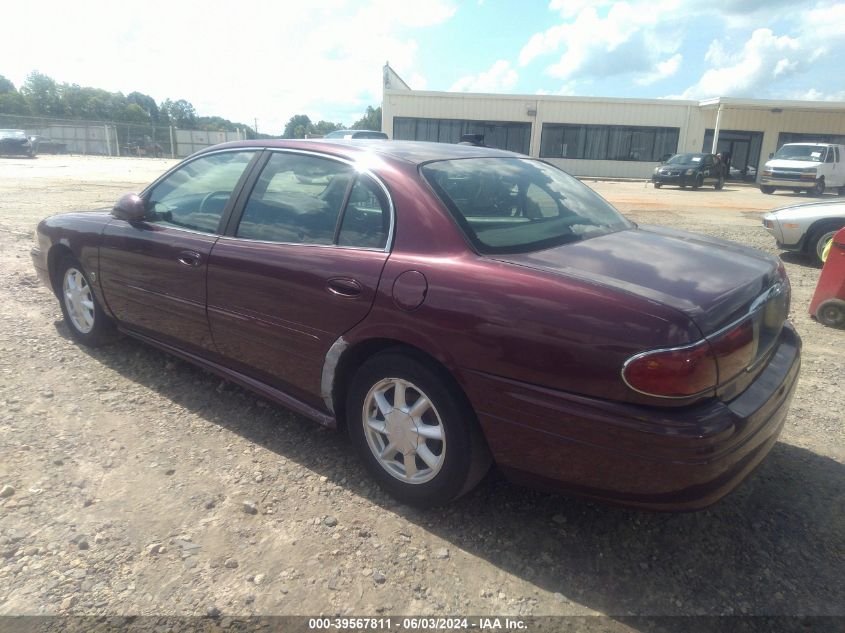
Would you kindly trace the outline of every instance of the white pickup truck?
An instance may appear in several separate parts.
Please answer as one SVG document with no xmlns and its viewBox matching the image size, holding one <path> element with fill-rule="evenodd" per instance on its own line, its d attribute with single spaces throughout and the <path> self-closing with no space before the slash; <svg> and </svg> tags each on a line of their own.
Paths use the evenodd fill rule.
<svg viewBox="0 0 845 633">
<path fill-rule="evenodd" d="M 777 189 L 790 189 L 797 192 L 802 190 L 820 197 L 826 189 L 838 189 L 839 195 L 845 195 L 845 155 L 845 146 L 825 143 L 790 143 L 782 146 L 766 163 L 760 179 L 760 190 L 766 194 L 771 194 Z"/>
</svg>

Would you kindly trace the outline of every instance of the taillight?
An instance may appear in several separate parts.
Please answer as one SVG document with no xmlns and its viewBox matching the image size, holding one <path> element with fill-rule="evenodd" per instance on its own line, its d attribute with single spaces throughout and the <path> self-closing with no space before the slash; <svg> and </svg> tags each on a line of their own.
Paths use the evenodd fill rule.
<svg viewBox="0 0 845 633">
<path fill-rule="evenodd" d="M 716 359 L 707 341 L 702 341 L 697 344 L 682 348 L 659 350 L 642 353 L 632 357 L 625 364 L 622 371 L 623 380 L 633 389 L 647 395 L 669 398 L 681 398 L 699 395 L 715 389 L 718 377 Z"/>
<path fill-rule="evenodd" d="M 623 367 L 623 378 L 631 388 L 647 395 L 666 398 L 682 398 L 705 394 L 715 388 L 717 384 L 724 384 L 753 364 L 758 346 L 758 338 L 755 334 L 755 320 L 750 317 L 729 330 L 687 347 L 641 353 L 628 360 Z"/>
<path fill-rule="evenodd" d="M 754 321 L 750 317 L 733 328 L 710 339 L 710 343 L 716 358 L 719 378 L 719 383 L 723 384 L 743 371 L 753 363 L 757 348 L 755 337 Z"/>
</svg>

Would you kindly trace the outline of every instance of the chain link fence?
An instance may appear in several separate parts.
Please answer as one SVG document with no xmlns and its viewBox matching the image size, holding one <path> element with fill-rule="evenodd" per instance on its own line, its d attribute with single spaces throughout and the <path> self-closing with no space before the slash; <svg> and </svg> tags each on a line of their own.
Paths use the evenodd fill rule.
<svg viewBox="0 0 845 633">
<path fill-rule="evenodd" d="M 178 129 L 173 126 L 158 126 L 108 121 L 90 121 L 72 120 L 43 117 L 0 114 L 0 128 L 23 129 L 27 135 L 40 137 L 39 142 L 40 152 L 111 156 L 136 156 L 182 158 L 211 145 L 223 142 L 246 139 L 245 131 L 225 132 Z"/>
</svg>

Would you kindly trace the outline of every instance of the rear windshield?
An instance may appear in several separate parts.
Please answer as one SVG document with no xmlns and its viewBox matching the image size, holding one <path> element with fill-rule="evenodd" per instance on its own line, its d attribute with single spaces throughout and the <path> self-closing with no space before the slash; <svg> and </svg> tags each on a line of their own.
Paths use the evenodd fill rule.
<svg viewBox="0 0 845 633">
<path fill-rule="evenodd" d="M 472 158 L 432 162 L 424 165 L 420 171 L 453 215 L 459 225 L 479 252 L 487 254 L 498 253 L 518 253 L 539 250 L 631 227 L 631 223 L 622 217 L 611 205 L 585 185 L 562 171 L 539 161 L 516 158 Z"/>
<path fill-rule="evenodd" d="M 775 159 L 790 159 L 817 162 L 821 162 L 824 158 L 825 153 L 827 148 L 825 146 L 805 145 L 787 145 L 781 147 L 774 156 Z"/>
</svg>

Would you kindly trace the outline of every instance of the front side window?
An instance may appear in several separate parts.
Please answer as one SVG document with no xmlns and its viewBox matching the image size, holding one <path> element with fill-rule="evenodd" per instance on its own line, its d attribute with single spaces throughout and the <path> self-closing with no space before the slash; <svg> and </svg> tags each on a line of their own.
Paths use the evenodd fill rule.
<svg viewBox="0 0 845 633">
<path fill-rule="evenodd" d="M 225 208 L 241 176 L 254 156 L 254 150 L 216 153 L 198 158 L 185 164 L 156 184 L 147 196 L 147 203 L 152 221 L 203 232 L 216 233 Z"/>
<path fill-rule="evenodd" d="M 530 252 L 628 228 L 633 226 L 608 203 L 589 188 L 567 174 L 542 162 L 525 159 L 495 158 L 475 158 L 432 162 L 422 166 L 422 173 L 478 251 L 484 254 Z"/>
</svg>

